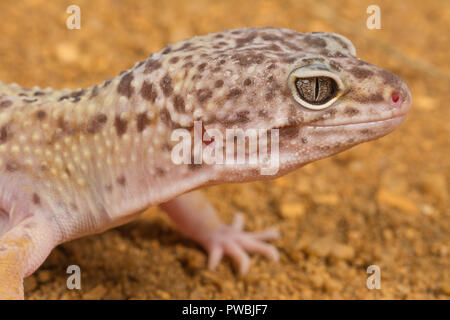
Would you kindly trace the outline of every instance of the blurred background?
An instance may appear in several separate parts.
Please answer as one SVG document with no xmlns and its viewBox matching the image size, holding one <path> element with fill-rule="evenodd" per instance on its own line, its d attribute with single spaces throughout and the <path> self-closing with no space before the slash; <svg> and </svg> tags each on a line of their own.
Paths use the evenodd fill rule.
<svg viewBox="0 0 450 320">
<path fill-rule="evenodd" d="M 113 76 L 168 44 L 198 35 L 240 27 L 269 26 L 290 28 L 300 32 L 324 31 L 340 33 L 354 42 L 359 57 L 401 76 L 409 84 L 413 97 L 413 107 L 405 123 L 393 133 L 382 139 L 361 145 L 336 156 L 316 162 L 277 180 L 236 185 L 225 185 L 208 188 L 204 191 L 225 221 L 229 221 L 237 210 L 244 212 L 248 231 L 275 226 L 282 232 L 282 238 L 274 243 L 282 254 L 278 265 L 253 255 L 251 273 L 244 277 L 237 276 L 229 260 L 225 260 L 214 273 L 206 270 L 206 255 L 198 246 L 175 231 L 162 213 L 156 208 L 150 209 L 138 220 L 104 233 L 76 240 L 58 247 L 39 270 L 25 281 L 27 299 L 217 299 L 334 299 L 339 298 L 354 299 L 450 299 L 450 221 L 449 198 L 450 170 L 450 110 L 449 105 L 450 63 L 449 58 L 450 2 L 437 0 L 418 1 L 220 0 L 165 1 L 115 0 L 80 1 L 2 0 L 0 4 L 0 79 L 4 82 L 16 82 L 22 85 L 73 89 L 90 86 Z M 66 267 L 72 264 L 80 265 L 82 274 L 82 291 L 66 289 Z M 73 3 L 81 7 L 81 30 L 66 29 L 66 8 Z M 373 3 L 381 8 L 381 30 L 368 30 L 366 8 Z M 366 267 L 377 264 L 381 269 L 381 290 L 368 290 Z"/>
</svg>

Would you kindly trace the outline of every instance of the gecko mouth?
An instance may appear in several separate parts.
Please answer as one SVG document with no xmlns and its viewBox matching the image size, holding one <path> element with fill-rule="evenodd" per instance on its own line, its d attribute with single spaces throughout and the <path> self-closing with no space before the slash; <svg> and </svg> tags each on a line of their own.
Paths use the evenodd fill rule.
<svg viewBox="0 0 450 320">
<path fill-rule="evenodd" d="M 331 124 L 299 124 L 280 126 L 272 128 L 284 131 L 289 131 L 293 129 L 297 129 L 302 127 L 307 128 L 330 128 L 349 127 L 353 126 L 358 127 L 365 125 L 373 126 L 383 124 L 390 124 L 396 122 L 399 124 L 404 120 L 407 114 L 406 113 L 397 115 L 387 118 L 369 121 L 360 121 L 343 123 Z"/>
<path fill-rule="evenodd" d="M 359 121 L 343 123 L 331 124 L 306 124 L 303 126 L 312 127 L 341 127 L 355 125 L 374 125 L 378 124 L 389 123 L 397 121 L 401 122 L 405 119 L 406 115 L 406 113 L 404 114 L 397 115 L 390 117 L 381 119 L 365 121 Z"/>
</svg>

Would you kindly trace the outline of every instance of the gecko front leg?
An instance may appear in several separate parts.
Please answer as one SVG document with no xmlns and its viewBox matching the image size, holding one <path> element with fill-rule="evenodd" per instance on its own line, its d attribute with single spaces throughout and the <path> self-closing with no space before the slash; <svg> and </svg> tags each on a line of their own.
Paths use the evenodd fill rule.
<svg viewBox="0 0 450 320">
<path fill-rule="evenodd" d="M 55 231 L 58 230 L 50 222 L 36 216 L 31 216 L 24 219 L 5 234 L 0 237 L 0 300 L 20 299 L 24 299 L 23 279 L 35 271 L 43 262 L 58 242 Z"/>
<path fill-rule="evenodd" d="M 168 202 L 161 204 L 160 207 L 165 211 L 176 226 L 181 232 L 198 242 L 208 253 L 209 257 L 208 262 L 208 268 L 214 271 L 224 255 L 230 256 L 233 261 L 237 266 L 240 274 L 247 274 L 250 265 L 250 261 L 247 251 L 264 255 L 274 261 L 278 261 L 279 257 L 279 253 L 275 247 L 264 242 L 265 241 L 279 238 L 279 234 L 274 228 L 259 232 L 245 232 L 243 229 L 244 222 L 241 214 L 237 212 L 231 225 L 226 225 L 218 218 L 214 209 L 200 191 L 194 191 L 189 193 L 182 195 Z"/>
</svg>

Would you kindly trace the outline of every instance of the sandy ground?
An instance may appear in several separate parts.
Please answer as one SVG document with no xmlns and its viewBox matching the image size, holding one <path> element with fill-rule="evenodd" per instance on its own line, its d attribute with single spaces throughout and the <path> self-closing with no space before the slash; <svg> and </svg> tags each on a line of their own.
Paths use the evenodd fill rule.
<svg viewBox="0 0 450 320">
<path fill-rule="evenodd" d="M 358 146 L 337 156 L 314 163 L 277 180 L 237 185 L 224 185 L 204 190 L 225 221 L 230 221 L 235 211 L 244 211 L 248 230 L 260 230 L 274 225 L 284 236 L 275 243 L 281 254 L 281 261 L 276 264 L 257 256 L 252 257 L 252 272 L 244 277 L 237 276 L 229 260 L 225 260 L 215 272 L 206 271 L 206 255 L 196 244 L 180 235 L 159 210 L 152 208 L 136 221 L 104 233 L 76 240 L 58 247 L 37 272 L 26 280 L 26 299 L 171 299 L 175 298 L 212 299 L 222 298 L 319 299 L 353 298 L 362 299 L 450 299 L 450 220 L 449 199 L 450 167 L 450 113 L 449 102 L 450 66 L 449 55 L 450 3 L 436 0 L 418 1 L 376 1 L 382 10 L 382 30 L 366 29 L 366 8 L 374 1 L 246 1 L 242 0 L 210 1 L 109 1 L 105 0 L 85 1 L 4 0 L 0 2 L 0 79 L 5 82 L 17 82 L 25 86 L 86 87 L 113 76 L 168 44 L 196 35 L 238 27 L 267 25 L 291 28 L 300 32 L 327 31 L 341 33 L 353 41 L 361 58 L 398 74 L 406 80 L 413 92 L 413 108 L 406 122 L 396 131 L 383 139 Z M 75 2 L 82 8 L 82 29 L 75 31 L 65 29 L 66 7 Z M 71 291 L 66 288 L 66 267 L 72 264 L 80 265 L 82 272 L 82 289 Z M 366 289 L 366 267 L 377 264 L 381 269 L 381 290 Z"/>
</svg>

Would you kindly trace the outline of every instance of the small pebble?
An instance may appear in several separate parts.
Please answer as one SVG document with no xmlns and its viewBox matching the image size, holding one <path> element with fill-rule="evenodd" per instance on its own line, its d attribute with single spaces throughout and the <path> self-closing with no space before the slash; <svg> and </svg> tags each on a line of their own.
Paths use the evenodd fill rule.
<svg viewBox="0 0 450 320">
<path fill-rule="evenodd" d="M 84 294 L 83 298 L 85 299 L 92 300 L 102 299 L 107 292 L 107 290 L 104 286 L 100 284 Z"/>
<path fill-rule="evenodd" d="M 384 205 L 397 210 L 404 213 L 414 215 L 420 213 L 420 209 L 410 200 L 404 197 L 397 194 L 393 193 L 388 190 L 384 189 L 380 189 L 377 193 L 376 198 L 378 205 Z"/>
<path fill-rule="evenodd" d="M 302 217 L 305 213 L 306 210 L 304 205 L 301 203 L 291 203 L 287 202 L 289 203 L 282 203 L 280 207 L 280 211 L 282 216 L 285 218 L 290 219 Z"/>
<path fill-rule="evenodd" d="M 35 290 L 37 287 L 38 283 L 35 276 L 33 275 L 30 276 L 24 279 L 24 291 L 27 292 Z"/>
<path fill-rule="evenodd" d="M 47 270 L 42 270 L 37 273 L 38 282 L 39 281 L 41 283 L 49 282 L 52 278 L 52 274 L 51 271 Z"/>
</svg>

